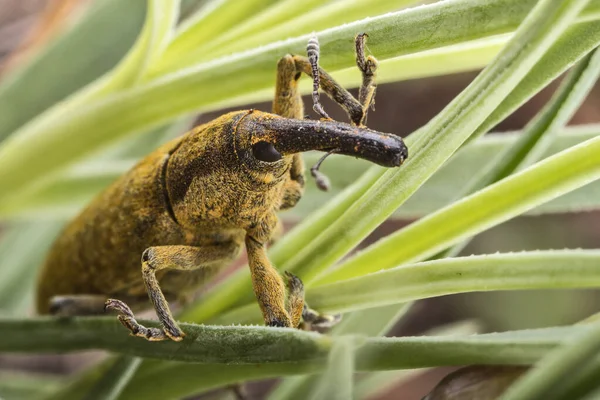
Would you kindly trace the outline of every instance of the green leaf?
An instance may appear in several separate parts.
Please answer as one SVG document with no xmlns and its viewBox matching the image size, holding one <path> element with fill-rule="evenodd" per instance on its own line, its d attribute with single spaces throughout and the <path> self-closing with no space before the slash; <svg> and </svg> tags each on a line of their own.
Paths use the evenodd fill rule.
<svg viewBox="0 0 600 400">
<path fill-rule="evenodd" d="M 486 255 L 443 259 L 401 266 L 338 282 L 309 288 L 306 293 L 307 302 L 313 307 L 323 312 L 334 313 L 341 313 L 440 296 L 461 293 L 505 290 L 538 289 L 588 288 L 600 286 L 600 251 L 565 250 L 563 251 L 543 251 Z M 219 324 L 236 323 L 250 323 L 262 320 L 257 304 L 252 304 L 215 318 L 214 322 Z"/>
<path fill-rule="evenodd" d="M 124 389 L 137 370 L 142 360 L 136 357 L 121 357 L 116 359 L 109 369 L 90 390 L 85 399 L 88 400 L 117 400 L 122 393 Z"/>
<path fill-rule="evenodd" d="M 414 370 L 384 371 L 374 372 L 363 374 L 358 380 L 355 386 L 355 399 L 367 399 L 382 395 L 402 383 L 412 379 L 426 371 L 422 369 Z M 464 336 L 477 334 L 480 329 L 479 325 L 471 321 L 461 321 L 449 324 L 434 328 L 424 333 L 427 336 Z"/>
<path fill-rule="evenodd" d="M 4 315 L 23 315 L 31 306 L 38 268 L 42 264 L 44 257 L 52 242 L 62 227 L 62 222 L 35 222 L 17 224 L 7 227 L 0 238 L 0 276 L 0 313 Z"/>
<path fill-rule="evenodd" d="M 159 65 L 153 75 L 159 75 L 222 56 L 258 47 L 273 42 L 273 39 L 286 38 L 309 34 L 315 31 L 321 31 L 331 27 L 338 26 L 367 17 L 374 17 L 392 11 L 396 11 L 416 2 L 416 0 L 346 0 L 342 2 L 335 1 L 321 6 L 311 10 L 311 4 L 308 4 L 308 9 L 304 9 L 304 2 L 293 4 L 292 9 L 301 9 L 302 13 L 295 18 L 284 23 L 269 24 L 269 20 L 262 23 L 262 30 L 253 35 L 232 32 L 221 40 L 210 42 L 197 49 L 189 49 L 184 53 L 178 53 L 169 59 L 165 65 Z M 286 14 L 292 10 L 287 8 Z"/>
<path fill-rule="evenodd" d="M 470 196 L 460 200 L 402 229 L 371 246 L 342 264 L 335 270 L 319 281 L 322 284 L 350 278 L 393 267 L 412 261 L 425 258 L 451 245 L 520 214 L 544 202 L 559 196 L 600 178 L 600 158 L 594 156 L 600 149 L 600 137 L 596 137 L 553 156 L 517 174 L 511 176 Z"/>
<path fill-rule="evenodd" d="M 45 115 L 43 124 L 33 123 L 19 131 L 17 135 L 0 147 L 0 191 L 17 197 L 20 189 L 33 184 L 35 180 L 56 171 L 119 138 L 159 124 L 181 115 L 213 105 L 223 106 L 223 100 L 272 86 L 275 61 L 288 52 L 303 53 L 308 37 L 301 37 L 211 62 L 165 76 L 140 86 L 88 104 L 67 118 L 61 115 Z M 323 66 L 333 70 L 351 66 L 353 62 L 352 38 L 357 31 L 367 31 L 370 35 L 369 47 L 381 60 L 412 52 L 420 51 L 502 32 L 514 28 L 527 10 L 518 0 L 497 0 L 491 4 L 480 5 L 481 1 L 457 0 L 414 9 L 409 13 L 394 13 L 342 26 L 319 34 L 323 55 Z M 456 23 L 463 20 L 471 9 L 474 25 Z M 440 26 L 439 12 L 447 12 Z M 47 148 L 62 150 L 48 154 Z M 547 38 L 551 39 L 559 33 L 558 29 Z M 436 28 L 428 31 L 423 23 Z M 499 13 L 489 20 L 491 11 Z M 600 0 L 594 0 L 594 4 L 600 6 Z"/>
<path fill-rule="evenodd" d="M 560 388 L 562 383 L 569 380 L 573 372 L 584 367 L 595 359 L 600 348 L 600 324 L 593 323 L 589 330 L 576 334 L 565 343 L 542 359 L 535 367 L 516 382 L 499 398 L 503 400 L 525 400 L 539 398 L 546 398 L 552 395 L 554 388 Z"/>
<path fill-rule="evenodd" d="M 177 63 L 182 56 L 202 47 L 213 38 L 218 37 L 229 30 L 237 24 L 245 20 L 249 14 L 258 12 L 277 2 L 274 0 L 246 0 L 242 2 L 234 0 L 212 0 L 207 2 L 193 15 L 182 23 L 167 49 L 163 60 L 175 60 Z"/>
<path fill-rule="evenodd" d="M 328 1 L 318 0 L 307 0 L 300 2 L 296 0 L 280 0 L 262 11 L 258 10 L 250 16 L 232 26 L 225 32 L 217 37 L 211 37 L 211 41 L 205 41 L 200 44 L 202 52 L 198 52 L 198 47 L 190 50 L 200 53 L 204 53 L 212 56 L 211 50 L 224 46 L 248 36 L 264 31 L 265 27 L 270 27 L 279 26 L 300 15 L 305 14 L 314 9 L 321 6 Z M 290 32 L 286 33 L 291 36 Z"/>
<path fill-rule="evenodd" d="M 44 182 L 13 203 L 8 203 L 0 208 L 0 216 L 4 218 L 66 219 L 74 216 L 98 193 L 134 165 L 137 159 L 131 159 L 123 155 L 118 155 L 118 159 L 95 160 L 74 165 L 62 174 Z M 468 182 L 464 178 L 464 171 L 482 170 L 489 161 L 490 154 L 500 154 L 513 146 L 522 132 L 487 135 L 461 149 L 443 166 L 400 208 L 391 215 L 394 219 L 414 219 L 419 218 L 451 203 L 455 198 L 454 192 L 464 192 Z M 331 179 L 331 189 L 327 192 L 320 191 L 315 185 L 307 185 L 304 195 L 296 207 L 280 214 L 281 218 L 288 221 L 300 221 L 355 182 L 371 165 L 367 162 L 346 157 L 332 155 L 320 169 Z M 533 215 L 591 210 L 600 208 L 600 183 L 592 183 L 586 186 L 537 207 L 526 214 Z M 542 158 L 547 157 L 567 148 L 599 135 L 600 126 L 592 124 L 565 128 L 552 137 L 553 142 Z M 153 139 L 151 134 L 145 134 L 142 140 L 136 138 L 130 147 L 135 148 L 138 157 L 153 149 L 162 139 L 184 131 L 189 127 L 190 119 L 186 119 L 165 133 L 163 128 L 157 129 L 158 140 Z M 306 165 L 313 165 L 322 155 L 315 153 L 305 155 Z M 119 144 L 119 148 L 123 148 L 125 144 Z"/>
<path fill-rule="evenodd" d="M 484 364 L 526 365 L 537 361 L 553 348 L 573 334 L 588 329 L 583 327 L 563 327 L 468 336 L 409 337 L 399 338 L 371 338 L 358 350 L 355 362 L 358 370 L 364 371 L 421 368 L 446 365 Z M 139 373 L 125 390 L 122 399 L 146 398 L 151 399 L 179 398 L 217 387 L 246 380 L 252 380 L 322 371 L 325 365 L 308 367 L 301 363 L 291 366 L 285 363 L 271 364 L 263 364 L 259 367 L 236 365 L 165 363 L 149 362 L 142 367 Z"/>
<path fill-rule="evenodd" d="M 551 99 L 529 124 L 524 129 L 516 142 L 499 154 L 471 179 L 466 187 L 460 192 L 457 198 L 463 197 L 502 179 L 537 162 L 548 149 L 554 140 L 558 130 L 563 129 L 579 107 L 597 80 L 600 73 L 600 52 L 595 50 L 578 63 L 569 73 Z M 438 258 L 449 257 L 459 254 L 470 241 L 466 240 L 455 245 L 437 256 Z"/>
<path fill-rule="evenodd" d="M 142 27 L 146 10 L 146 1 L 103 0 L 92 4 L 83 17 L 70 29 L 44 48 L 29 61 L 4 78 L 0 90 L 0 140 L 5 138 L 12 132 L 34 117 L 74 92 L 90 83 L 114 67 L 132 46 Z"/>
<path fill-rule="evenodd" d="M 451 156 L 517 85 L 560 35 L 584 6 L 586 1 L 562 1 L 559 7 L 551 1 L 544 0 L 539 2 L 501 53 L 473 82 L 427 125 L 419 131 L 417 138 L 406 142 L 412 153 L 401 168 L 387 170 L 366 193 L 336 221 L 318 236 L 318 240 L 305 247 L 285 265 L 286 269 L 298 274 L 307 282 L 313 280 L 317 275 L 337 261 L 371 232 L 400 206 L 409 197 Z"/>
<path fill-rule="evenodd" d="M 29 373 L 23 373 L 3 371 L 0 375 L 0 397 L 4 399 L 17 400 L 24 400 L 41 399 L 58 390 L 62 383 L 62 379 L 58 379 L 53 376 Z"/>
<path fill-rule="evenodd" d="M 377 336 L 385 334 L 410 308 L 410 304 L 401 305 L 395 304 L 394 305 L 375 308 L 353 312 L 349 315 L 345 315 L 341 322 L 333 328 L 332 335 L 337 336 L 345 335 L 349 334 L 371 336 Z M 311 375 L 309 376 L 295 376 L 284 379 L 269 396 L 269 400 L 291 400 L 296 399 L 301 400 L 307 398 L 319 380 L 319 375 Z"/>
<path fill-rule="evenodd" d="M 122 399 L 147 394 L 149 398 L 181 397 L 190 390 L 197 391 L 241 380 L 282 375 L 322 371 L 334 339 L 314 333 L 282 328 L 250 327 L 223 327 L 182 324 L 182 328 L 188 335 L 183 342 L 150 342 L 130 336 L 114 317 L 88 317 L 65 320 L 56 318 L 0 319 L 0 327 L 5 338 L 0 344 L 0 351 L 7 352 L 71 351 L 98 348 L 147 357 L 191 362 L 190 364 L 174 363 L 148 363 L 123 391 Z M 358 349 L 355 361 L 358 370 L 367 371 L 481 363 L 504 364 L 529 364 L 538 360 L 549 351 L 579 332 L 589 331 L 589 326 L 582 325 L 574 327 L 551 328 L 462 337 L 458 336 L 385 338 L 370 338 Z M 196 379 L 189 379 L 192 373 L 196 374 Z M 183 380 L 190 381 L 180 386 Z"/>
<path fill-rule="evenodd" d="M 315 383 L 313 390 L 308 396 L 302 398 L 312 400 L 328 399 L 335 400 L 344 400 L 353 398 L 354 365 L 355 349 L 363 343 L 364 338 L 349 336 L 337 338 L 333 345 L 329 355 L 328 367 Z"/>
<path fill-rule="evenodd" d="M 320 235 L 333 226 L 338 226 L 338 232 L 332 231 L 328 237 L 336 240 L 347 235 L 347 227 L 371 215 L 372 210 L 380 210 L 379 204 L 361 204 L 364 209 L 359 209 L 356 215 L 347 213 L 353 204 L 355 211 L 360 207 L 356 203 L 384 173 L 384 169 L 373 167 L 337 196 L 304 219 L 303 223 L 297 226 L 279 241 L 270 251 L 270 257 L 274 264 L 283 270 L 291 269 L 290 260 L 299 265 L 302 259 L 289 260 L 289 254 L 296 254 L 302 249 L 307 249 L 315 240 L 319 241 Z M 531 71 L 499 106 L 503 112 L 509 112 L 528 99 L 577 60 L 597 46 L 600 41 L 600 24 L 592 23 L 582 23 L 568 30 L 549 50 L 532 71 L 537 71 L 534 76 Z M 204 297 L 202 303 L 186 312 L 186 316 L 196 321 L 203 321 L 235 305 L 241 305 L 252 300 L 252 296 L 247 271 L 242 270 L 223 284 L 217 286 Z M 346 244 L 349 248 L 360 241 L 361 236 Z M 390 209 L 397 208 L 398 201 L 392 201 Z M 503 113 L 497 113 L 495 117 L 504 118 Z M 401 184 L 392 186 L 386 183 L 386 187 L 397 187 Z M 403 177 L 396 177 L 401 182 Z M 306 256 L 312 252 L 306 251 Z M 410 143 L 408 148 L 413 148 Z M 492 119 L 488 118 L 486 123 Z"/>
</svg>

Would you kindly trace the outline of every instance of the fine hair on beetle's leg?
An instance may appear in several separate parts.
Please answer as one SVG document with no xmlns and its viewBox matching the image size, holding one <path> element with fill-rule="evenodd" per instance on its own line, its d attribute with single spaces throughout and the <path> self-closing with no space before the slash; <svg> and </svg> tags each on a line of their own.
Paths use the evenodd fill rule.
<svg viewBox="0 0 600 400">
<path fill-rule="evenodd" d="M 365 57 L 366 38 L 369 36 L 365 33 L 361 33 L 356 36 L 355 41 L 356 63 L 362 74 L 362 83 L 359 89 L 359 101 L 363 107 L 363 117 L 359 124 L 366 125 L 367 115 L 369 108 L 374 108 L 374 100 L 377 86 L 375 80 L 375 74 L 378 67 L 378 61 L 372 56 Z"/>
</svg>

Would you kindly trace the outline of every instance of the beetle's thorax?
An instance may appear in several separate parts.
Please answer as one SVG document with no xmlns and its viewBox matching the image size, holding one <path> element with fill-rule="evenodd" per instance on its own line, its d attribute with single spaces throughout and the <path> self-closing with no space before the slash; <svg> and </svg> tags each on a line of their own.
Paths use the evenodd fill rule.
<svg viewBox="0 0 600 400">
<path fill-rule="evenodd" d="M 249 112 L 245 111 L 229 114 L 195 129 L 187 135 L 168 160 L 166 176 L 166 186 L 173 213 L 179 224 L 185 227 L 196 229 L 203 227 L 231 227 L 245 229 L 258 221 L 268 212 L 278 208 L 283 192 L 283 186 L 289 174 L 291 157 L 286 156 L 276 163 L 261 163 L 252 158 L 251 147 L 251 133 L 240 123 Z"/>
</svg>

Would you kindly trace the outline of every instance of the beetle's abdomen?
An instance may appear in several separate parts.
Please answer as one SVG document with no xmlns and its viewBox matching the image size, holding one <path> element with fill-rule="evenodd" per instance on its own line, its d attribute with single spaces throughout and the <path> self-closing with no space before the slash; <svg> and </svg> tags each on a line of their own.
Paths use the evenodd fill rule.
<svg viewBox="0 0 600 400">
<path fill-rule="evenodd" d="M 169 215 L 161 182 L 162 165 L 168 155 L 169 143 L 150 155 L 96 198 L 79 216 L 66 227 L 52 247 L 41 272 L 38 284 L 38 311 L 44 313 L 48 311 L 48 302 L 51 297 L 57 295 L 86 294 L 116 294 L 130 287 L 141 284 L 141 254 L 147 247 L 174 244 L 186 244 L 193 239 L 182 230 Z"/>
</svg>

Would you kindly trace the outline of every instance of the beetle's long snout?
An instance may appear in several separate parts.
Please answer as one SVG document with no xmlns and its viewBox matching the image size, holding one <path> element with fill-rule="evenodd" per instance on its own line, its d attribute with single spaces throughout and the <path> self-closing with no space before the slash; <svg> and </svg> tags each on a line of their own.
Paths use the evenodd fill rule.
<svg viewBox="0 0 600 400">
<path fill-rule="evenodd" d="M 335 150 L 335 153 L 358 157 L 386 167 L 396 167 L 401 165 L 408 156 L 408 150 L 401 137 L 334 121 L 293 120 L 292 119 L 277 118 L 263 121 L 264 126 L 270 137 L 275 148 L 282 154 L 291 154 L 313 150 L 328 151 Z"/>
</svg>

